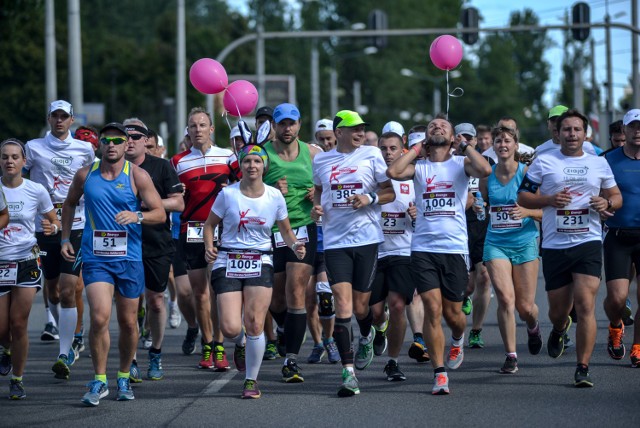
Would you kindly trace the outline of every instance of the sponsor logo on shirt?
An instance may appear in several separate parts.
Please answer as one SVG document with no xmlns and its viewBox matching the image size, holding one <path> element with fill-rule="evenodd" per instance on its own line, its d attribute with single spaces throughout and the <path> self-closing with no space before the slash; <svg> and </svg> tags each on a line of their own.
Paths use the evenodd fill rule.
<svg viewBox="0 0 640 428">
<path fill-rule="evenodd" d="M 431 192 L 449 189 L 453 187 L 453 182 L 449 181 L 441 181 L 433 183 L 436 177 L 435 174 L 432 178 L 427 177 L 426 190 L 427 192 Z"/>
<path fill-rule="evenodd" d="M 400 184 L 400 190 L 401 194 L 410 194 L 410 186 L 407 184 Z"/>
<path fill-rule="evenodd" d="M 582 176 L 587 175 L 588 171 L 588 167 L 584 166 L 585 167 L 565 167 L 563 170 L 565 174 L 570 175 L 577 175 Z"/>
<path fill-rule="evenodd" d="M 68 166 L 72 165 L 73 157 L 53 157 L 52 159 L 51 157 L 51 162 L 53 165 L 64 166 Z"/>
<path fill-rule="evenodd" d="M 7 202 L 7 206 L 10 213 L 16 213 L 22 211 L 24 204 L 23 200 L 19 202 Z"/>
<path fill-rule="evenodd" d="M 123 183 L 118 183 L 115 187 L 116 189 L 121 190 L 125 189 L 125 187 Z"/>
<path fill-rule="evenodd" d="M 60 184 L 65 185 L 69 185 L 71 184 L 71 180 L 64 180 L 66 179 L 59 177 L 61 176 L 54 176 L 53 179 L 53 189 L 51 190 L 59 190 L 59 188 Z"/>
<path fill-rule="evenodd" d="M 22 229 L 22 227 L 15 225 L 10 225 L 4 229 L 3 230 L 3 237 L 7 239 L 11 239 L 11 232 L 20 232 Z"/>
<path fill-rule="evenodd" d="M 348 174 L 355 173 L 358 169 L 358 167 L 345 167 L 338 169 L 340 165 L 336 165 L 331 167 L 331 172 L 329 182 L 331 183 L 335 181 L 335 182 L 339 183 L 338 175 L 342 174 Z"/>
<path fill-rule="evenodd" d="M 249 214 L 250 208 L 249 210 L 239 212 L 240 220 L 238 226 L 238 233 L 242 229 L 247 230 L 247 225 L 263 225 L 266 223 L 266 219 L 259 217 L 247 217 L 248 212 Z"/>
</svg>

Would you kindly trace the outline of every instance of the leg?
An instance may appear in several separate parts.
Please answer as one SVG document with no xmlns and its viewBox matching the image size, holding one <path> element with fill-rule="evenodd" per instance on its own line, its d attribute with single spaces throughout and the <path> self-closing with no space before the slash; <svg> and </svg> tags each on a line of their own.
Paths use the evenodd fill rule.
<svg viewBox="0 0 640 428">
<path fill-rule="evenodd" d="M 191 285 L 195 301 L 196 316 L 201 332 L 204 343 L 211 343 L 213 340 L 213 326 L 211 318 L 211 311 L 210 288 L 207 279 L 207 268 L 188 270 L 189 281 Z"/>
<path fill-rule="evenodd" d="M 526 323 L 529 329 L 534 329 L 537 324 L 539 313 L 538 307 L 535 302 L 535 298 L 537 285 L 537 278 L 539 266 L 539 261 L 536 259 L 513 267 L 513 279 L 515 290 L 515 303 L 520 319 Z"/>
<path fill-rule="evenodd" d="M 392 358 L 398 358 L 404 340 L 407 323 L 405 315 L 405 310 L 406 306 L 405 301 L 405 297 L 391 290 L 387 299 L 390 312 L 388 339 L 388 355 Z"/>
<path fill-rule="evenodd" d="M 576 345 L 577 363 L 580 364 L 588 365 L 595 345 L 597 330 L 595 315 L 595 302 L 596 296 L 600 283 L 600 278 L 589 275 L 573 273 L 573 287 L 574 303 L 578 317 L 580 321 L 577 325 L 576 330 Z"/>
<path fill-rule="evenodd" d="M 491 281 L 486 267 L 481 263 L 477 263 L 475 266 L 475 271 L 470 275 L 471 279 L 475 281 L 475 291 L 473 297 L 472 329 L 477 330 L 482 329 L 483 324 L 490 301 L 491 297 Z"/>
<path fill-rule="evenodd" d="M 444 350 L 444 334 L 441 323 L 443 310 L 442 298 L 440 288 L 432 289 L 419 294 L 422 300 L 424 311 L 424 326 L 425 342 L 431 354 L 431 362 L 434 369 L 445 367 L 443 358 Z"/>
<path fill-rule="evenodd" d="M 59 345 L 59 355 L 68 355 L 72 345 L 78 318 L 78 314 L 76 306 L 76 290 L 78 283 L 78 276 L 65 273 L 60 274 L 59 286 L 60 290 L 60 305 L 61 305 L 58 324 L 60 340 Z"/>
<path fill-rule="evenodd" d="M 89 340 L 93 365 L 95 374 L 104 375 L 106 372 L 107 359 L 110 346 L 109 323 L 111 314 L 112 302 L 114 291 L 113 285 L 105 282 L 96 282 L 86 286 L 86 293 L 90 311 L 90 321 Z M 130 370 L 128 366 L 131 362 L 133 355 L 128 362 L 126 370 Z"/>
<path fill-rule="evenodd" d="M 188 275 L 181 275 L 175 278 L 178 305 L 183 316 L 189 328 L 198 328 L 195 306 L 195 302 L 192 289 L 190 284 Z"/>
<path fill-rule="evenodd" d="M 75 299 L 77 311 L 77 319 L 75 333 L 77 335 L 82 333 L 84 310 L 83 290 L 84 292 L 84 282 L 81 274 L 77 281 L 75 292 Z"/>
<path fill-rule="evenodd" d="M 488 271 L 496 294 L 498 305 L 497 315 L 498 319 L 498 323 L 506 354 L 516 352 L 516 340 L 515 309 L 515 295 L 513 279 L 516 275 L 513 271 L 515 267 L 513 267 L 508 259 L 491 259 L 487 264 Z"/>
<path fill-rule="evenodd" d="M 285 322 L 285 337 L 287 358 L 295 358 L 298 354 L 304 338 L 304 334 L 306 330 L 305 291 L 312 272 L 312 266 L 306 264 L 289 262 L 286 266 L 286 286 L 287 316 Z"/>
<path fill-rule="evenodd" d="M 23 375 L 28 353 L 29 341 L 27 330 L 28 320 L 32 305 L 36 292 L 36 288 L 18 287 L 12 287 L 10 294 L 11 302 L 9 312 L 12 360 L 13 368 L 13 375 L 20 377 Z"/>
<path fill-rule="evenodd" d="M 119 330 L 119 371 L 128 373 L 130 370 L 131 363 L 135 356 L 138 335 L 137 316 L 137 312 L 139 297 L 132 298 L 128 298 L 116 293 L 115 299 Z"/>
<path fill-rule="evenodd" d="M 220 328 L 223 335 L 228 338 L 234 338 L 241 334 L 243 322 L 243 316 L 242 309 L 243 299 L 241 291 L 233 291 L 219 294 L 217 298 L 217 302 Z"/>
<path fill-rule="evenodd" d="M 605 312 L 612 326 L 619 326 L 622 321 L 622 313 L 624 309 L 629 290 L 629 279 L 625 278 L 611 280 L 606 282 L 607 294 L 604 300 L 604 306 Z"/>
<path fill-rule="evenodd" d="M 161 349 L 163 341 L 167 318 L 166 309 L 163 292 L 156 292 L 146 288 L 145 293 L 147 304 L 147 318 L 149 319 L 152 341 L 152 347 L 156 349 Z"/>
<path fill-rule="evenodd" d="M 316 275 L 312 275 L 308 282 L 305 295 L 305 307 L 307 315 L 307 325 L 315 346 L 322 343 L 320 320 L 318 313 L 318 297 L 316 291 Z"/>
</svg>

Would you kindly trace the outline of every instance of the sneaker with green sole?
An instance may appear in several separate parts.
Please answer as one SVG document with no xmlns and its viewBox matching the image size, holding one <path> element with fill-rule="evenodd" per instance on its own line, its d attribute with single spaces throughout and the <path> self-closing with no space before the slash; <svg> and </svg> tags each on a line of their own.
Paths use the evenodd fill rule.
<svg viewBox="0 0 640 428">
<path fill-rule="evenodd" d="M 472 329 L 469 334 L 468 347 L 471 348 L 483 348 L 484 346 L 484 342 L 482 338 L 481 332 L 482 330 L 480 329 L 476 330 Z"/>
<path fill-rule="evenodd" d="M 370 330 L 369 336 L 364 337 L 360 337 L 359 342 L 358 349 L 355 356 L 355 368 L 359 370 L 363 370 L 367 368 L 371 363 L 373 359 L 374 354 L 373 347 L 373 341 L 374 343 L 376 333 L 373 327 Z"/>
<path fill-rule="evenodd" d="M 342 383 L 338 391 L 338 397 L 348 397 L 360 394 L 360 391 L 358 381 L 354 372 L 350 371 L 345 368 L 342 372 Z"/>
<path fill-rule="evenodd" d="M 466 296 L 464 300 L 462 306 L 462 312 L 466 315 L 470 315 L 472 311 L 473 307 L 473 305 L 472 300 L 470 296 Z"/>
</svg>

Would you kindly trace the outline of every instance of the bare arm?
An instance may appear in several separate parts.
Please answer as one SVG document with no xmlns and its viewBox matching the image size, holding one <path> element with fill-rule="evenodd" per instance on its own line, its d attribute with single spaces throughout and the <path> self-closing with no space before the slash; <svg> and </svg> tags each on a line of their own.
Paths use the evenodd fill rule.
<svg viewBox="0 0 640 428">
<path fill-rule="evenodd" d="M 184 199 L 182 193 L 174 193 L 166 195 L 168 197 L 162 200 L 162 204 L 165 211 L 170 212 L 182 212 L 184 209 Z"/>
<path fill-rule="evenodd" d="M 84 192 L 83 188 L 90 166 L 79 169 L 73 179 L 66 198 L 63 204 L 61 219 L 62 217 L 61 236 L 61 254 L 65 260 L 72 262 L 75 261 L 75 253 L 69 239 L 75 213 L 75 209 Z"/>
<path fill-rule="evenodd" d="M 205 257 L 206 261 L 210 263 L 216 260 L 218 251 L 214 244 L 214 233 L 216 226 L 220 223 L 222 219 L 212 212 L 210 212 L 204 226 L 203 233 L 203 239 L 205 247 Z"/>
<path fill-rule="evenodd" d="M 467 149 L 465 149 L 464 154 L 466 156 L 465 163 L 465 171 L 468 176 L 480 178 L 488 177 L 491 173 L 492 169 L 490 165 L 484 157 L 476 150 L 472 146 L 467 146 Z"/>
<path fill-rule="evenodd" d="M 378 196 L 378 201 L 377 203 L 381 205 L 389 203 L 394 201 L 396 197 L 391 181 L 388 180 L 379 184 L 379 189 L 376 193 Z"/>
<path fill-rule="evenodd" d="M 415 167 L 413 162 L 417 157 L 423 145 L 419 143 L 412 147 L 409 151 L 395 160 L 387 169 L 386 173 L 389 178 L 401 181 L 413 179 L 415 172 Z"/>
<path fill-rule="evenodd" d="M 283 239 L 289 248 L 293 250 L 299 260 L 302 260 L 306 254 L 306 250 L 305 243 L 297 240 L 296 237 L 291 228 L 290 223 L 288 218 L 284 218 L 286 219 L 276 221 L 278 228 L 282 235 Z"/>
<path fill-rule="evenodd" d="M 311 211 L 311 217 L 314 221 L 318 221 L 323 214 L 323 210 L 321 204 L 322 186 L 314 185 L 315 189 L 313 203 L 314 204 Z"/>
<path fill-rule="evenodd" d="M 8 225 L 10 217 L 9 216 L 8 208 L 4 207 L 6 208 L 0 211 L 0 229 L 4 228 Z"/>
</svg>

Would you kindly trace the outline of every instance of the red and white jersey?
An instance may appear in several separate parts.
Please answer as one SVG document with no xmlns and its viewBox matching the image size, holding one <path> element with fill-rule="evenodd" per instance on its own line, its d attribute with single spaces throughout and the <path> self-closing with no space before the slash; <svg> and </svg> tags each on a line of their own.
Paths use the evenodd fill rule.
<svg viewBox="0 0 640 428">
<path fill-rule="evenodd" d="M 323 243 L 324 249 L 344 248 L 384 242 L 383 236 L 379 221 L 381 214 L 381 207 L 376 204 L 354 210 L 347 198 L 356 194 L 367 194 L 378 190 L 379 184 L 390 180 L 386 175 L 387 167 L 379 149 L 371 146 L 362 146 L 350 153 L 342 153 L 334 149 L 330 151 L 317 154 L 313 162 L 313 180 L 315 185 L 322 186 L 321 204 L 323 209 Z"/>
<path fill-rule="evenodd" d="M 5 196 L 10 217 L 9 225 L 0 231 L 0 261 L 18 261 L 23 260 L 33 255 L 32 249 L 36 244 L 35 231 L 36 217 L 40 217 L 54 208 L 48 193 L 42 185 L 27 179 L 23 179 L 23 183 L 15 188 L 1 186 Z"/>
<path fill-rule="evenodd" d="M 526 176 L 530 181 L 539 184 L 539 190 L 541 195 L 551 195 L 567 189 L 572 198 L 571 204 L 561 209 L 551 206 L 543 207 L 542 230 L 543 234 L 542 247 L 552 249 L 565 249 L 590 241 L 600 241 L 602 237 L 602 228 L 598 212 L 590 208 L 590 197 L 599 195 L 601 189 L 608 189 L 616 186 L 615 178 L 608 163 L 605 158 L 585 153 L 581 156 L 575 157 L 563 155 L 560 150 L 552 150 L 538 156 L 533 162 L 527 171 Z"/>
<path fill-rule="evenodd" d="M 28 172 L 31 180 L 42 185 L 48 193 L 56 211 L 59 221 L 61 216 L 62 204 L 66 198 L 75 173 L 81 168 L 92 164 L 95 157 L 92 144 L 72 138 L 70 134 L 65 140 L 60 140 L 49 133 L 43 138 L 31 140 L 26 143 L 26 163 L 24 170 Z M 83 230 L 85 222 L 84 198 L 81 198 L 75 210 L 72 230 Z M 42 232 L 40 215 L 35 222 L 37 232 Z"/>
<path fill-rule="evenodd" d="M 222 219 L 223 228 L 220 243 L 221 247 L 225 247 L 230 249 L 271 251 L 272 247 L 271 240 L 271 229 L 276 221 L 285 220 L 288 216 L 285 200 L 281 192 L 276 188 L 266 185 L 264 194 L 257 198 L 252 198 L 242 195 L 239 182 L 224 188 L 218 195 L 210 211 Z M 221 251 L 212 268 L 216 269 L 227 265 L 227 255 L 226 251 Z M 262 254 L 262 263 L 272 264 L 270 255 Z"/>
<path fill-rule="evenodd" d="M 410 256 L 411 250 L 411 241 L 413 233 L 414 223 L 407 211 L 410 203 L 415 203 L 415 197 L 414 184 L 412 180 L 402 181 L 391 180 L 396 196 L 395 201 L 381 206 L 381 214 L 380 223 L 384 237 L 384 241 L 379 248 L 378 258 L 394 255 L 405 256 Z"/>
<path fill-rule="evenodd" d="M 432 162 L 428 160 L 420 160 L 416 162 L 414 179 L 417 213 L 416 224 L 411 247 L 412 251 L 457 254 L 468 254 L 468 242 L 465 209 L 467 200 L 469 179 L 464 168 L 465 157 L 459 156 L 454 156 L 443 162 Z"/>
<path fill-rule="evenodd" d="M 212 205 L 223 185 L 228 183 L 235 175 L 230 166 L 235 160 L 235 155 L 230 150 L 214 146 L 211 146 L 204 154 L 199 150 L 192 148 L 176 155 L 171 158 L 171 164 L 177 172 L 179 179 L 185 186 L 185 192 L 184 196 L 185 208 L 181 215 L 181 233 L 186 233 L 189 221 L 206 221 Z"/>
</svg>

